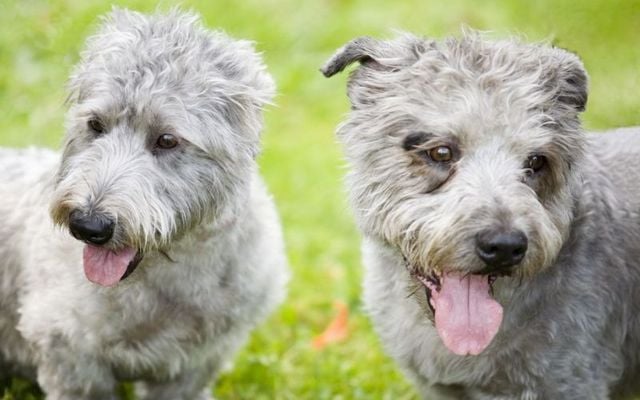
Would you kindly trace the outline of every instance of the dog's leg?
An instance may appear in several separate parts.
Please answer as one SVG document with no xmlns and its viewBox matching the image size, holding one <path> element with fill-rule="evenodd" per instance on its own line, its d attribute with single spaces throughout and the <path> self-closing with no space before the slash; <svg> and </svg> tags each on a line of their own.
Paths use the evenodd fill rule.
<svg viewBox="0 0 640 400">
<path fill-rule="evenodd" d="M 430 383 L 425 379 L 409 371 L 409 376 L 416 386 L 416 388 L 422 399 L 429 400 L 461 400 L 468 399 L 469 397 L 464 388 L 458 385 L 452 385 L 434 384 Z"/>
<path fill-rule="evenodd" d="M 9 371 L 9 366 L 5 361 L 4 363 L 1 354 L 0 357 L 0 393 L 4 393 L 4 389 L 9 383 L 10 376 Z"/>
<path fill-rule="evenodd" d="M 153 382 L 149 381 L 136 383 L 136 393 L 139 399 L 144 400 L 213 400 L 211 389 L 208 384 L 214 380 L 217 369 L 211 364 L 203 368 L 186 370 L 177 375 L 174 379 L 162 382 Z"/>
<path fill-rule="evenodd" d="M 3 360 L 2 355 L 1 353 L 0 356 L 0 382 L 5 379 L 9 378 L 9 364 L 5 361 Z"/>
<path fill-rule="evenodd" d="M 438 384 L 427 387 L 419 385 L 420 391 L 425 399 L 432 400 L 461 400 L 470 398 L 466 394 L 465 390 L 461 386 L 455 385 L 442 385 Z"/>
<path fill-rule="evenodd" d="M 47 400 L 118 400 L 115 390 L 116 382 L 109 367 L 100 363 L 89 355 L 75 354 L 68 346 L 50 348 L 43 352 L 43 356 L 38 367 L 38 382 L 45 393 Z"/>
</svg>

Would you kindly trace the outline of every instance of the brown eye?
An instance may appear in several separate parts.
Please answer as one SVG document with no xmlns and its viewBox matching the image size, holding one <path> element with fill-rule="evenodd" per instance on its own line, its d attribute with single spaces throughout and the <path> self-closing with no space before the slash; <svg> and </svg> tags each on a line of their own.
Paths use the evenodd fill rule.
<svg viewBox="0 0 640 400">
<path fill-rule="evenodd" d="M 158 137 L 156 144 L 157 147 L 163 149 L 170 149 L 176 147 L 178 144 L 178 140 L 174 135 L 168 134 L 163 134 Z"/>
<path fill-rule="evenodd" d="M 429 157 L 434 161 L 443 163 L 451 161 L 453 157 L 453 153 L 451 148 L 447 146 L 439 146 L 429 150 Z"/>
<path fill-rule="evenodd" d="M 98 134 L 104 133 L 105 129 L 105 127 L 102 121 L 96 117 L 92 117 L 92 118 L 88 120 L 87 124 L 90 130 Z"/>
<path fill-rule="evenodd" d="M 532 155 L 528 157 L 525 167 L 526 168 L 530 170 L 534 173 L 539 171 L 546 166 L 547 162 L 547 158 L 541 155 Z"/>
</svg>

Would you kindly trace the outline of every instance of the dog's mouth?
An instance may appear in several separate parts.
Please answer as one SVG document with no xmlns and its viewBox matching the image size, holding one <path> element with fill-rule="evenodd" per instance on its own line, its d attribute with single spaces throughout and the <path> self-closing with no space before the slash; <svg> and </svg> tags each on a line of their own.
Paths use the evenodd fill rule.
<svg viewBox="0 0 640 400">
<path fill-rule="evenodd" d="M 125 279 L 134 271 L 144 256 L 141 251 L 131 247 L 125 247 L 117 250 L 109 249 L 105 247 L 86 244 L 83 253 L 83 264 L 85 275 L 89 281 L 106 287 L 113 286 Z"/>
<path fill-rule="evenodd" d="M 502 306 L 493 298 L 493 284 L 499 275 L 463 274 L 458 272 L 436 273 L 425 274 L 414 268 L 410 270 L 412 275 L 425 289 L 428 305 L 434 315 L 434 324 L 441 339 L 447 348 L 454 353 L 460 355 L 477 355 L 486 349 L 498 332 L 502 320 L 503 312 Z"/>
</svg>

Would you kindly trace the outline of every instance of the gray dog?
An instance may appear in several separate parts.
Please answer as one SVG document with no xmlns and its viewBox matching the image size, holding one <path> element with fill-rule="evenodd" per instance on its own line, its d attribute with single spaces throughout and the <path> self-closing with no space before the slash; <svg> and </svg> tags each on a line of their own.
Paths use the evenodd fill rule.
<svg viewBox="0 0 640 400">
<path fill-rule="evenodd" d="M 338 130 L 350 167 L 348 186 L 359 225 L 364 234 L 363 254 L 366 271 L 364 290 L 365 304 L 386 347 L 428 399 L 592 399 L 625 398 L 640 390 L 640 160 L 640 129 L 627 129 L 604 135 L 587 135 L 582 131 L 579 118 L 587 99 L 587 77 L 579 58 L 564 50 L 510 40 L 491 42 L 472 32 L 460 38 L 438 42 L 407 35 L 386 42 L 360 37 L 340 49 L 321 70 L 329 77 L 356 61 L 360 63 L 349 79 L 348 94 L 353 108 L 347 120 Z"/>
<path fill-rule="evenodd" d="M 271 199 L 258 175 L 255 158 L 258 153 L 263 108 L 275 92 L 272 80 L 250 42 L 233 40 L 222 33 L 206 31 L 195 16 L 174 11 L 164 15 L 147 16 L 117 9 L 105 19 L 98 33 L 89 39 L 83 57 L 71 77 L 66 139 L 62 156 L 46 150 L 0 150 L 0 375 L 18 374 L 37 380 L 49 400 L 113 399 L 118 380 L 139 380 L 139 393 L 148 400 L 210 399 L 208 384 L 244 342 L 250 330 L 283 299 L 287 272 L 279 221 Z"/>
</svg>

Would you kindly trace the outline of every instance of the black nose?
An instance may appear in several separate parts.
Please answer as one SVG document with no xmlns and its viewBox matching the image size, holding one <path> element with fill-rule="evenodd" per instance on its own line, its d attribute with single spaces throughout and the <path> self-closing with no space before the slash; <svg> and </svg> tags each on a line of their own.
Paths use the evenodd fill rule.
<svg viewBox="0 0 640 400">
<path fill-rule="evenodd" d="M 71 233 L 76 239 L 93 244 L 100 245 L 107 243 L 112 238 L 115 224 L 113 220 L 105 215 L 93 213 L 91 214 L 85 214 L 79 211 L 74 211 L 70 214 L 69 223 L 69 228 Z"/>
<path fill-rule="evenodd" d="M 528 240 L 526 236 L 522 231 L 516 230 L 505 231 L 492 229 L 481 232 L 476 236 L 476 250 L 478 255 L 487 266 L 488 272 L 503 272 L 509 268 L 521 262 L 525 255 L 528 245 Z"/>
</svg>

